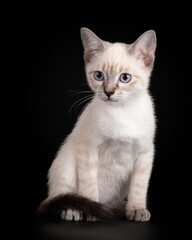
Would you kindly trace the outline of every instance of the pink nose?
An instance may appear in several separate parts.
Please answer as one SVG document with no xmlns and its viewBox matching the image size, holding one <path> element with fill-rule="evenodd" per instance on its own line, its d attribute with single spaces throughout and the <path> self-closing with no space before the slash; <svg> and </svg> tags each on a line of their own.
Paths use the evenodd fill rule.
<svg viewBox="0 0 192 240">
<path fill-rule="evenodd" d="M 110 98 L 110 96 L 114 94 L 114 91 L 104 91 L 108 98 Z"/>
</svg>

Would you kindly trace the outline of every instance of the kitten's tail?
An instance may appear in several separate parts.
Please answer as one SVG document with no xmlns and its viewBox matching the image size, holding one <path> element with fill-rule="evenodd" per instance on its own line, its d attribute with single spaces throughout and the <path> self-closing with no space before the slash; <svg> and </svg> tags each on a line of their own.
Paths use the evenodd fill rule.
<svg viewBox="0 0 192 240">
<path fill-rule="evenodd" d="M 109 207 L 100 203 L 94 201 L 85 197 L 81 196 L 77 194 L 67 194 L 63 195 L 61 194 L 56 197 L 49 200 L 44 200 L 40 205 L 37 211 L 38 215 L 41 216 L 51 217 L 56 216 L 60 216 L 63 210 L 72 209 L 78 210 L 83 212 L 86 216 L 90 215 L 94 216 L 99 219 L 109 219 L 107 220 L 115 219 L 119 219 L 125 217 L 125 207 L 126 203 L 122 202 L 119 206 L 112 208 Z"/>
</svg>

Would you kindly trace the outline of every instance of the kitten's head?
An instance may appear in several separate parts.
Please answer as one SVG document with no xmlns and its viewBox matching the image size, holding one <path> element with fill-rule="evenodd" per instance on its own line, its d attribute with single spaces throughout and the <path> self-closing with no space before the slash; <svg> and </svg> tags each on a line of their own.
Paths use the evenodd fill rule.
<svg viewBox="0 0 192 240">
<path fill-rule="evenodd" d="M 118 103 L 127 102 L 131 98 L 137 95 L 148 88 L 149 83 L 149 79 L 153 66 L 155 56 L 156 42 L 156 36 L 153 30 L 148 31 L 141 35 L 133 44 L 115 43 L 110 43 L 102 40 L 96 36 L 93 32 L 86 28 L 81 28 L 81 35 L 84 48 L 84 52 L 85 66 L 88 83 L 91 88 L 99 98 L 109 103 Z"/>
</svg>

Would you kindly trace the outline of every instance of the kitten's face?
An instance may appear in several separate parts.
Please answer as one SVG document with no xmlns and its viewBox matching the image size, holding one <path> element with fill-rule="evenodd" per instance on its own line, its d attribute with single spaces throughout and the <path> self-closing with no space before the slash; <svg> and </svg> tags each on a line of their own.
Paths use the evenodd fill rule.
<svg viewBox="0 0 192 240">
<path fill-rule="evenodd" d="M 153 65 L 156 42 L 154 31 L 149 31 L 142 35 L 135 43 L 131 45 L 120 43 L 111 43 L 103 41 L 88 29 L 83 28 L 81 31 L 83 43 L 85 50 L 86 73 L 88 82 L 91 88 L 100 99 L 111 104 L 114 103 L 125 103 L 148 87 L 149 79 Z"/>
</svg>

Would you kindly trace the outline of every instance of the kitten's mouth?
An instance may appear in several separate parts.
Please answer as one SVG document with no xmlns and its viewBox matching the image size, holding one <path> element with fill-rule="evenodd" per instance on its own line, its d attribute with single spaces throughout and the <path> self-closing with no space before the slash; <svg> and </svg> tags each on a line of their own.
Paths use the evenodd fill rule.
<svg viewBox="0 0 192 240">
<path fill-rule="evenodd" d="M 102 99 L 106 102 L 111 103 L 116 103 L 120 101 L 116 99 L 107 98 L 109 99 Z"/>
<path fill-rule="evenodd" d="M 101 97 L 99 98 L 105 102 L 110 103 L 116 103 L 120 102 L 120 99 L 115 99 L 110 97 L 100 96 L 102 95 L 98 96 Z"/>
<path fill-rule="evenodd" d="M 110 99 L 106 99 L 106 101 L 114 102 L 118 102 L 118 100 L 112 99 L 108 98 Z"/>
</svg>

